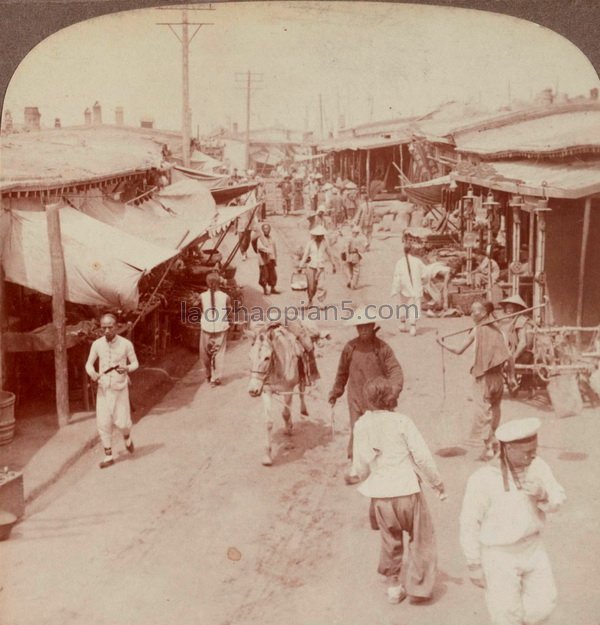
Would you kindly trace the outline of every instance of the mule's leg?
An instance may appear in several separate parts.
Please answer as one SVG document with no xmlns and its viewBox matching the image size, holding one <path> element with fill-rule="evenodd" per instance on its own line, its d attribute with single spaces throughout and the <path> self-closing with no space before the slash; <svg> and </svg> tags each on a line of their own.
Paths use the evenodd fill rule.
<svg viewBox="0 0 600 625">
<path fill-rule="evenodd" d="M 293 426 L 291 412 L 291 407 L 293 395 L 288 394 L 284 396 L 284 404 L 282 414 L 285 424 L 285 428 L 284 435 L 291 436 L 293 432 Z"/>
<path fill-rule="evenodd" d="M 305 384 L 302 382 L 300 382 L 299 387 L 300 406 L 301 410 L 301 414 L 304 416 L 308 416 L 308 412 L 305 401 Z"/>
<path fill-rule="evenodd" d="M 272 455 L 271 451 L 272 445 L 272 431 L 273 427 L 272 410 L 272 398 L 270 393 L 263 390 L 262 397 L 263 401 L 264 417 L 266 429 L 265 452 L 261 463 L 265 466 L 272 466 Z"/>
</svg>

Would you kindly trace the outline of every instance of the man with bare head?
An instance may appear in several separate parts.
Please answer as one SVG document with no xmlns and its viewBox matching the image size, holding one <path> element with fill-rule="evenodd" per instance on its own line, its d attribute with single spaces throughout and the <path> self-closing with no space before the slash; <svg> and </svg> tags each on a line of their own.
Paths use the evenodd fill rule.
<svg viewBox="0 0 600 625">
<path fill-rule="evenodd" d="M 118 428 L 123 434 L 126 449 L 130 453 L 134 453 L 134 445 L 131 436 L 132 423 L 130 411 L 128 374 L 136 370 L 139 366 L 132 342 L 117 334 L 117 320 L 114 314 L 104 314 L 100 321 L 103 336 L 93 342 L 85 367 L 88 374 L 93 381 L 98 383 L 96 406 L 97 427 L 104 450 L 105 456 L 99 466 L 105 468 L 114 464 L 112 449 L 112 432 L 113 426 Z M 97 360 L 99 361 L 99 371 L 94 367 Z"/>
</svg>

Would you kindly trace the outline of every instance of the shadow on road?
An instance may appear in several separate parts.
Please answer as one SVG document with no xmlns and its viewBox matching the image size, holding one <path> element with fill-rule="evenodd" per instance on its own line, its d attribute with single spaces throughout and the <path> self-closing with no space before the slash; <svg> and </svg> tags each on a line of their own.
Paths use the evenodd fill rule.
<svg viewBox="0 0 600 625">
<path fill-rule="evenodd" d="M 153 453 L 164 446 L 164 444 L 161 443 L 157 444 L 152 444 L 136 447 L 133 454 L 123 453 L 115 460 L 115 464 L 125 461 L 134 461 L 145 456 L 149 455 Z"/>
<path fill-rule="evenodd" d="M 279 447 L 273 459 L 275 465 L 298 461 L 308 450 L 328 445 L 331 441 L 331 430 L 329 426 L 321 422 L 308 420 L 294 422 L 294 432 L 292 436 L 285 436 L 283 429 L 276 431 L 273 437 L 274 443 Z"/>
</svg>

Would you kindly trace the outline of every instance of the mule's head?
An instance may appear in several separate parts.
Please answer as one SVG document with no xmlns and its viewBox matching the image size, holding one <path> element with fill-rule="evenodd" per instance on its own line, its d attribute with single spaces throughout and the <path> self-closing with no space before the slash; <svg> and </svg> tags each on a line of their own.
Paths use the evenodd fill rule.
<svg viewBox="0 0 600 625">
<path fill-rule="evenodd" d="M 250 335 L 253 337 L 253 343 L 249 355 L 251 366 L 251 371 L 248 389 L 249 394 L 253 397 L 257 397 L 261 395 L 267 377 L 272 365 L 273 351 L 273 347 L 265 331 Z"/>
</svg>

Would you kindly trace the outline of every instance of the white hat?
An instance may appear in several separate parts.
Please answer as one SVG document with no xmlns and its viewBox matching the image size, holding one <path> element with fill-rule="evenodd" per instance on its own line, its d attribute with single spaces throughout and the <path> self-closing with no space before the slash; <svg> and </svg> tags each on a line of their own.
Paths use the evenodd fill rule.
<svg viewBox="0 0 600 625">
<path fill-rule="evenodd" d="M 321 205 L 323 204 L 319 205 L 316 212 L 319 213 L 327 213 L 325 205 Z"/>
<path fill-rule="evenodd" d="M 532 416 L 531 418 L 513 420 L 503 424 L 498 427 L 495 433 L 497 440 L 503 443 L 508 443 L 522 441 L 534 437 L 541 426 L 541 420 Z"/>
<path fill-rule="evenodd" d="M 504 299 L 499 302 L 500 305 L 507 304 L 514 304 L 520 306 L 524 309 L 526 309 L 527 305 L 524 301 L 520 296 L 520 295 L 517 294 L 512 296 L 504 298 Z"/>
<path fill-rule="evenodd" d="M 323 236 L 327 235 L 327 230 L 321 225 L 319 225 L 310 230 L 310 234 L 313 236 Z"/>
<path fill-rule="evenodd" d="M 352 190 L 356 189 L 358 188 L 356 184 L 354 182 L 350 181 L 345 184 L 345 189 Z"/>
<path fill-rule="evenodd" d="M 333 188 L 333 184 L 332 186 L 331 183 L 327 182 L 321 188 L 321 190 L 326 191 Z"/>
<path fill-rule="evenodd" d="M 376 311 L 377 307 L 372 305 L 368 306 L 359 306 L 353 311 L 352 316 L 345 320 L 345 324 L 351 326 L 365 325 L 372 323 L 376 324 L 380 319 Z"/>
</svg>

